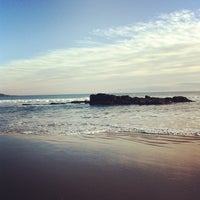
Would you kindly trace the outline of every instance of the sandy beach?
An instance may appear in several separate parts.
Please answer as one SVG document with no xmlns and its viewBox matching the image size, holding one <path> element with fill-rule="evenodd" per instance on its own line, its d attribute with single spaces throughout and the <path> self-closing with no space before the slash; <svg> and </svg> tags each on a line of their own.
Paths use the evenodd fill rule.
<svg viewBox="0 0 200 200">
<path fill-rule="evenodd" d="M 196 137 L 161 136 L 133 134 L 132 136 L 114 136 L 110 135 L 98 137 L 92 136 L 83 137 L 81 136 L 37 136 L 13 135 L 0 135 L 0 199 L 5 200 L 41 200 L 60 200 L 65 199 L 76 200 L 80 199 L 95 200 L 120 200 L 137 199 L 141 200 L 146 199 L 173 200 L 199 200 L 200 196 L 199 186 L 200 182 L 200 139 Z"/>
</svg>

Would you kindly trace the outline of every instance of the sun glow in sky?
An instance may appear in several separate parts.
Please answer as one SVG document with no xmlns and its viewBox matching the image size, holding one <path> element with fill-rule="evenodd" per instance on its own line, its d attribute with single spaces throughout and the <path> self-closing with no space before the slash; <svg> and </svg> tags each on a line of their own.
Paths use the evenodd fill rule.
<svg viewBox="0 0 200 200">
<path fill-rule="evenodd" d="M 200 3 L 188 1 L 171 0 L 167 1 L 157 0 L 125 0 L 121 1 L 111 0 L 76 0 L 72 1 L 56 0 L 33 1 L 17 0 L 0 0 L 0 93 L 17 94 L 50 94 L 73 93 L 120 92 L 198 90 L 200 86 Z"/>
</svg>

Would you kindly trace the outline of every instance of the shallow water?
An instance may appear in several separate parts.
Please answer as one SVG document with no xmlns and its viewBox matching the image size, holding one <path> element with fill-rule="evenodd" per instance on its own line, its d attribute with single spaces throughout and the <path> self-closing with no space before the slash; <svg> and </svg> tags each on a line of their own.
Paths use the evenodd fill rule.
<svg viewBox="0 0 200 200">
<path fill-rule="evenodd" d="M 200 136 L 200 92 L 173 92 L 169 93 L 146 93 L 128 94 L 131 96 L 139 96 L 143 97 L 147 95 L 158 97 L 185 96 L 195 102 L 181 103 L 168 105 L 144 106 L 130 105 L 132 106 L 91 106 L 87 104 L 71 104 L 70 101 L 77 100 L 89 100 L 89 95 L 57 95 L 35 96 L 22 96 L 0 97 L 0 133 L 11 133 L 49 135 L 78 135 L 87 136 L 91 135 L 104 136 L 118 136 L 123 135 L 130 136 L 134 133 L 149 134 L 156 134 L 190 136 Z M 67 104 L 53 105 L 48 105 L 51 103 L 65 103 Z M 24 104 L 31 104 L 29 105 L 22 105 Z"/>
</svg>

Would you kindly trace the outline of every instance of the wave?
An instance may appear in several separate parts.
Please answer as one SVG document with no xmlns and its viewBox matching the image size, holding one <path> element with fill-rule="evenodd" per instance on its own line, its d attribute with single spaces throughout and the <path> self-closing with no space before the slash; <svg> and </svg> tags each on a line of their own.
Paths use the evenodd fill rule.
<svg viewBox="0 0 200 200">
<path fill-rule="evenodd" d="M 35 128 L 28 126 L 30 127 L 18 127 L 18 129 L 15 125 L 8 127 L 10 128 L 1 129 L 1 133 L 8 134 L 13 133 L 17 134 L 34 135 L 51 135 L 76 136 L 89 137 L 87 136 L 104 137 L 111 137 L 113 138 L 126 136 L 124 137 L 137 135 L 168 136 L 173 136 L 194 137 L 199 137 L 200 135 L 200 131 L 198 130 L 188 130 L 164 129 L 136 129 L 138 128 L 126 130 L 128 129 L 117 129 L 119 130 L 111 129 L 88 129 L 75 127 L 77 128 L 72 127 L 67 129 L 67 127 L 63 124 L 59 124 L 51 123 L 53 124 L 48 124 L 44 127 L 38 126 L 36 130 Z"/>
<path fill-rule="evenodd" d="M 46 99 L 6 99 L 0 100 L 0 106 L 3 107 L 10 106 L 14 106 L 31 105 L 38 105 L 44 106 L 42 105 L 59 104 L 66 104 L 75 101 L 88 101 L 89 99 L 89 97 L 84 97 L 82 98 L 68 98 Z"/>
</svg>

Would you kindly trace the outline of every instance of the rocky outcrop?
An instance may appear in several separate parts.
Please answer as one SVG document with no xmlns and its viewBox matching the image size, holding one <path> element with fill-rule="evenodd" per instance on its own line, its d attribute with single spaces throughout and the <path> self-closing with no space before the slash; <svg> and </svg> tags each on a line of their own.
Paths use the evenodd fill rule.
<svg viewBox="0 0 200 200">
<path fill-rule="evenodd" d="M 10 96 L 5 94 L 0 93 L 0 97 L 3 97 Z"/>
<path fill-rule="evenodd" d="M 131 97 L 127 95 L 119 96 L 107 94 L 98 93 L 100 94 L 94 94 L 90 95 L 90 99 L 89 104 L 92 105 L 111 105 L 109 106 L 116 105 L 161 105 L 175 103 L 191 102 L 192 101 L 186 98 L 187 97 L 179 96 L 162 98 L 146 96 L 144 98 L 138 97 Z"/>
<path fill-rule="evenodd" d="M 99 106 L 103 105 L 107 106 L 120 105 L 161 105 L 175 103 L 190 102 L 192 101 L 186 98 L 187 97 L 179 96 L 162 98 L 146 96 L 144 98 L 138 97 L 131 97 L 127 95 L 119 96 L 107 94 L 98 93 L 100 94 L 94 94 L 90 95 L 90 101 L 86 100 L 77 100 L 69 102 L 52 102 L 48 104 L 33 104 L 25 103 L 21 105 L 26 106 L 45 105 L 56 105 L 75 104 L 82 104 L 99 105 Z"/>
<path fill-rule="evenodd" d="M 69 103 L 76 104 L 89 104 L 89 101 L 87 100 L 83 100 L 85 101 L 72 101 Z"/>
</svg>

